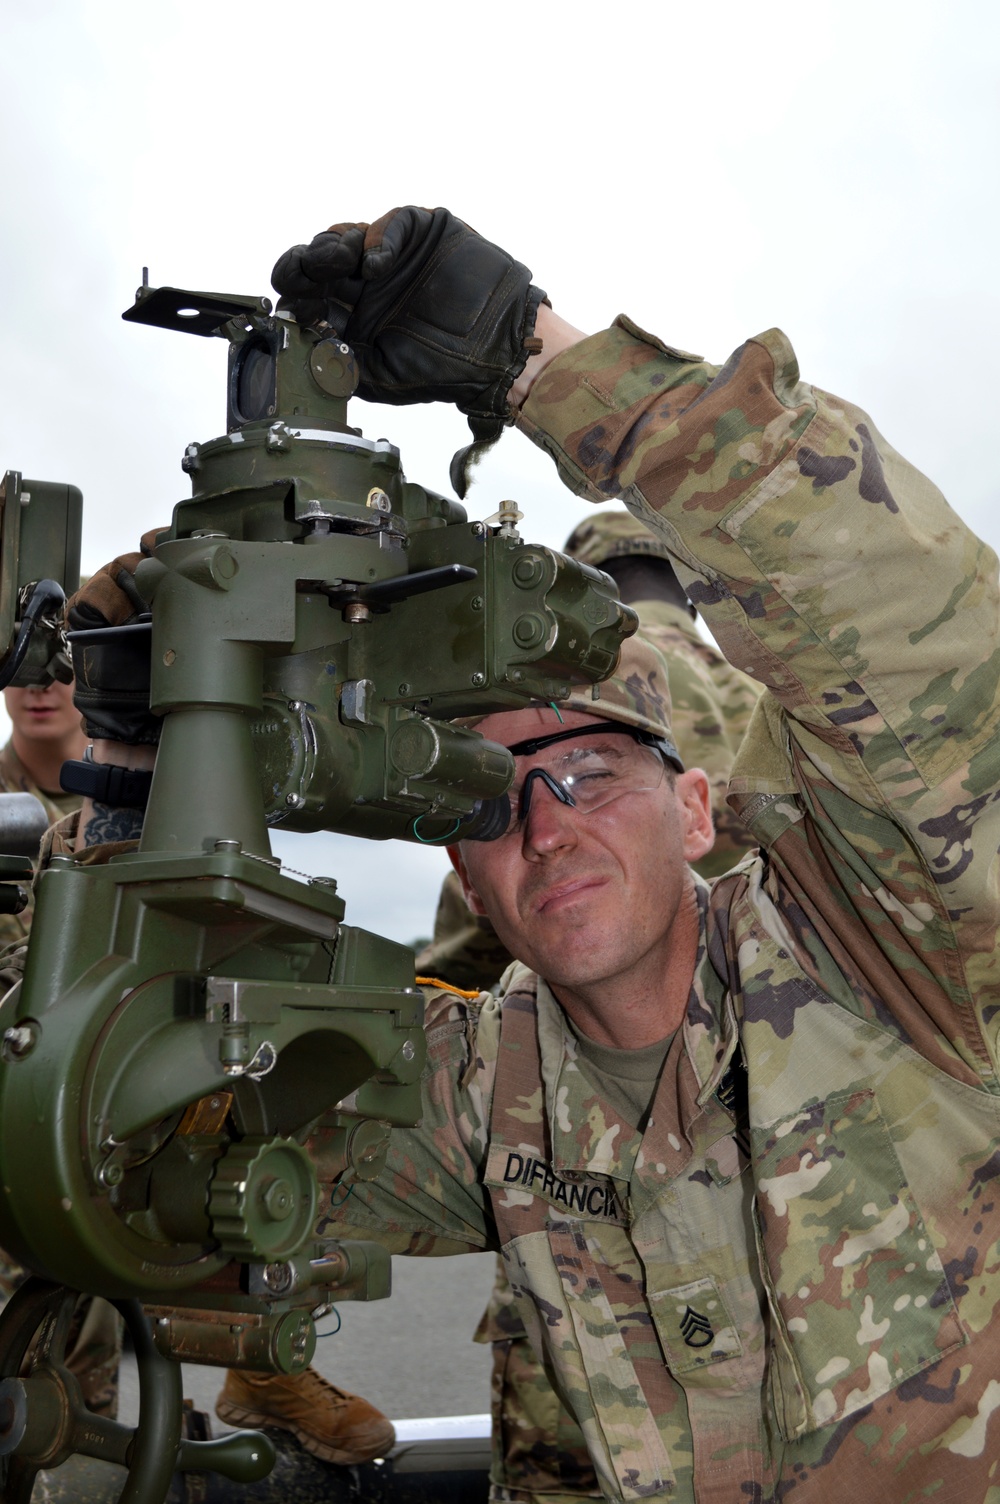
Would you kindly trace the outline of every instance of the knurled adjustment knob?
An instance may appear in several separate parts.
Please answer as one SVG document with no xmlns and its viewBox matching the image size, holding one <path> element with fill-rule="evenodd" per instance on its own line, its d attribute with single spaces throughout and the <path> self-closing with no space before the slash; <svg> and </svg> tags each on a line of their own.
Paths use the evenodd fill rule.
<svg viewBox="0 0 1000 1504">
<path fill-rule="evenodd" d="M 306 1150 L 292 1139 L 250 1137 L 230 1146 L 217 1165 L 210 1187 L 209 1210 L 213 1233 L 223 1251 L 242 1262 L 273 1261 L 291 1257 L 312 1234 L 315 1219 L 318 1193 L 314 1170 Z"/>
</svg>

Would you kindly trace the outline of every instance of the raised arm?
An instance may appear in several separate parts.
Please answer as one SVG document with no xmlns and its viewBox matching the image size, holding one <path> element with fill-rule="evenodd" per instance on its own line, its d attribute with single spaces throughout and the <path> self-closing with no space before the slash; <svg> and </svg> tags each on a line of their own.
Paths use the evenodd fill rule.
<svg viewBox="0 0 1000 1504">
<path fill-rule="evenodd" d="M 809 924 L 842 948 L 844 970 L 882 999 L 895 988 L 921 995 L 923 1014 L 976 1075 L 993 1078 L 995 1042 L 989 1023 L 1000 1000 L 994 955 L 998 918 L 996 855 L 1000 840 L 1000 743 L 996 735 L 1000 662 L 996 560 L 947 506 L 937 489 L 892 449 L 862 411 L 803 383 L 786 337 L 774 330 L 745 343 L 721 369 L 673 348 L 621 317 L 610 330 L 585 338 L 521 286 L 493 317 L 495 249 L 449 215 L 429 301 L 421 231 L 447 212 L 405 210 L 359 230 L 351 275 L 323 271 L 327 236 L 298 249 L 296 267 L 317 273 L 312 290 L 349 341 L 362 334 L 361 358 L 377 401 L 384 352 L 410 363 L 405 393 L 397 380 L 382 400 L 436 401 L 457 349 L 482 361 L 490 402 L 502 396 L 522 430 L 552 455 L 567 486 L 594 501 L 619 497 L 667 541 L 691 595 L 729 658 L 768 689 L 734 771 L 733 797 L 757 838 L 772 851 L 772 877 L 790 902 L 814 902 Z M 405 318 L 368 319 L 369 296 L 389 267 L 404 312 L 413 298 L 424 323 L 448 325 L 448 343 L 416 338 Z M 477 317 L 457 329 L 456 309 L 475 306 Z M 345 257 L 349 237 L 341 226 L 332 234 Z M 462 272 L 452 288 L 448 267 Z"/>
<path fill-rule="evenodd" d="M 730 660 L 770 690 L 735 766 L 731 798 L 772 856 L 772 874 L 839 954 L 844 971 L 872 994 L 872 1007 L 917 996 L 923 1022 L 946 1040 L 978 1077 L 995 1078 L 997 853 L 1000 836 L 1000 744 L 997 737 L 1000 648 L 996 557 L 964 525 L 932 484 L 891 448 L 862 410 L 800 382 L 794 353 L 779 330 L 749 340 L 719 369 L 665 345 L 622 317 L 605 333 L 569 344 L 537 373 L 517 421 L 553 457 L 566 484 L 593 501 L 619 496 L 670 545 L 690 594 Z"/>
</svg>

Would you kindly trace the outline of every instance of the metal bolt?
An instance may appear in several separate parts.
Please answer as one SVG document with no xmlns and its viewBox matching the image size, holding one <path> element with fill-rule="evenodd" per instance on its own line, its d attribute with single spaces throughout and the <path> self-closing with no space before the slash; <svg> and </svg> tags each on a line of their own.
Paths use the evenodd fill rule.
<svg viewBox="0 0 1000 1504">
<path fill-rule="evenodd" d="M 170 1323 L 170 1319 L 164 1315 L 157 1318 L 156 1324 L 160 1327 L 169 1327 Z"/>
<path fill-rule="evenodd" d="M 471 602 L 472 609 L 476 611 L 481 611 L 484 606 L 484 601 L 482 596 L 474 596 Z"/>
<path fill-rule="evenodd" d="M 476 687 L 482 686 L 485 682 L 485 674 L 478 671 L 471 675 L 471 684 Z"/>
<path fill-rule="evenodd" d="M 403 682 L 398 687 L 398 693 L 401 695 L 409 694 L 411 687 L 409 683 Z"/>
<path fill-rule="evenodd" d="M 303 709 L 303 702 L 299 700 L 290 700 L 287 704 L 287 708 L 290 713 L 297 714 Z"/>
<path fill-rule="evenodd" d="M 332 520 L 324 516 L 315 516 L 302 519 L 307 530 L 304 542 L 309 543 L 321 542 L 331 534 L 332 528 Z"/>
<path fill-rule="evenodd" d="M 545 634 L 546 626 L 544 619 L 537 613 L 529 612 L 518 617 L 513 626 L 512 633 L 515 642 L 522 648 L 529 648 L 541 642 Z"/>
<path fill-rule="evenodd" d="M 6 1058 L 22 1059 L 33 1049 L 37 1039 L 36 1027 L 28 1023 L 7 1028 L 3 1035 L 3 1053 Z"/>
<path fill-rule="evenodd" d="M 214 843 L 214 848 L 217 852 L 226 853 L 237 853 L 241 851 L 241 841 L 231 838 L 219 838 Z"/>
<path fill-rule="evenodd" d="M 277 1221 L 283 1221 L 290 1215 L 293 1208 L 294 1197 L 291 1186 L 284 1179 L 276 1178 L 267 1188 L 262 1197 L 263 1204 L 271 1219 Z"/>
<path fill-rule="evenodd" d="M 391 512 L 391 500 L 385 491 L 378 487 L 372 487 L 367 495 L 366 504 L 369 508 L 382 514 L 387 514 Z"/>
<path fill-rule="evenodd" d="M 113 1188 L 121 1183 L 124 1177 L 124 1170 L 120 1163 L 112 1162 L 101 1168 L 100 1178 L 105 1186 Z"/>
<path fill-rule="evenodd" d="M 344 620 L 349 623 L 356 624 L 369 622 L 372 618 L 371 610 L 362 602 L 356 601 L 348 604 L 345 608 L 343 614 Z"/>
<path fill-rule="evenodd" d="M 414 1059 L 416 1052 L 415 1043 L 411 1040 L 407 1039 L 402 1045 L 401 1052 L 403 1059 L 409 1062 Z"/>
<path fill-rule="evenodd" d="M 293 1282 L 293 1271 L 288 1263 L 271 1263 L 265 1267 L 263 1275 L 264 1283 L 275 1293 L 280 1294 L 289 1290 Z"/>
<path fill-rule="evenodd" d="M 512 577 L 516 585 L 523 590 L 531 589 L 540 582 L 544 574 L 544 566 L 541 559 L 536 555 L 528 553 L 523 555 L 515 562 L 512 572 Z"/>
<path fill-rule="evenodd" d="M 172 649 L 168 649 L 163 656 L 163 662 L 166 667 L 172 666 L 176 659 L 176 652 Z"/>
<path fill-rule="evenodd" d="M 294 809 L 299 809 L 305 806 L 305 798 L 298 793 L 288 793 L 285 798 L 285 803 L 287 807 Z"/>
</svg>

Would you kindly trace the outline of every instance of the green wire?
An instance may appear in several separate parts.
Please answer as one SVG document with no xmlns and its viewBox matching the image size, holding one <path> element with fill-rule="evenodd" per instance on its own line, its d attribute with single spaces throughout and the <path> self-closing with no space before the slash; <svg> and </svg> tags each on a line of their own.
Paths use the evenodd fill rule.
<svg viewBox="0 0 1000 1504">
<path fill-rule="evenodd" d="M 328 1314 L 335 1316 L 337 1319 L 337 1326 L 330 1331 L 326 1332 L 322 1332 L 316 1331 L 316 1338 L 319 1340 L 337 1335 L 340 1331 L 342 1326 L 342 1319 L 338 1309 L 334 1304 Z"/>
<path fill-rule="evenodd" d="M 423 844 L 433 844 L 449 840 L 459 829 L 462 823 L 461 818 L 456 818 L 454 825 L 448 832 L 441 836 L 426 838 L 420 835 L 417 827 L 421 820 L 431 812 L 426 811 L 414 819 L 411 826 L 411 830 L 416 839 Z"/>
<path fill-rule="evenodd" d="M 555 701 L 549 702 L 550 706 L 554 711 L 560 724 L 566 724 Z"/>
</svg>

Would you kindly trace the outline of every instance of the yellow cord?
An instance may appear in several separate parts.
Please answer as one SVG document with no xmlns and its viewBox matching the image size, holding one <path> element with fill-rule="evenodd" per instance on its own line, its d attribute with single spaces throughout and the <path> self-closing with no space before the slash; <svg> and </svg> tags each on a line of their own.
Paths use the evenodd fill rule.
<svg viewBox="0 0 1000 1504">
<path fill-rule="evenodd" d="M 417 985 L 432 987 L 461 997 L 469 1000 L 477 998 L 480 994 L 480 990 L 463 990 L 444 981 L 436 978 L 418 975 L 415 979 Z"/>
</svg>

